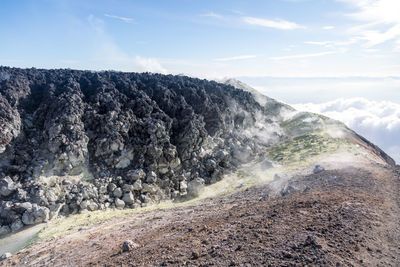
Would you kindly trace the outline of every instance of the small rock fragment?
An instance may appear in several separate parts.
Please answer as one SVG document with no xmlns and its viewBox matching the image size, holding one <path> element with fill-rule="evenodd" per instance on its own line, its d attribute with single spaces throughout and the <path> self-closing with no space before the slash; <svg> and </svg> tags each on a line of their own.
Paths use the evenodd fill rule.
<svg viewBox="0 0 400 267">
<path fill-rule="evenodd" d="M 114 197 L 119 198 L 121 197 L 123 192 L 122 192 L 121 188 L 116 188 L 113 192 Z"/>
<path fill-rule="evenodd" d="M 6 259 L 11 257 L 13 255 L 11 253 L 7 252 L 5 253 L 4 254 L 0 256 L 0 261 L 2 261 Z"/>
<path fill-rule="evenodd" d="M 322 166 L 318 165 L 316 165 L 313 171 L 314 174 L 317 174 L 325 170 Z"/>
<path fill-rule="evenodd" d="M 140 246 L 131 240 L 127 240 L 125 241 L 124 242 L 122 246 L 122 251 L 124 252 L 128 252 L 133 250 L 138 247 Z"/>
<path fill-rule="evenodd" d="M 120 209 L 124 208 L 125 204 L 126 203 L 122 200 L 118 198 L 116 198 L 115 201 L 115 207 Z"/>
<path fill-rule="evenodd" d="M 135 191 L 140 191 L 142 188 L 142 183 L 140 179 L 138 181 L 137 179 L 133 185 L 133 188 L 131 188 Z"/>
<path fill-rule="evenodd" d="M 17 186 L 10 177 L 6 177 L 0 180 L 0 195 L 5 197 L 10 195 L 12 193 L 17 189 Z"/>
<path fill-rule="evenodd" d="M 297 190 L 292 186 L 288 184 L 285 184 L 285 185 L 280 192 L 281 196 L 285 196 L 294 192 L 295 191 Z"/>
<path fill-rule="evenodd" d="M 199 256 L 198 252 L 194 251 L 192 251 L 191 259 L 193 259 L 194 260 L 199 258 Z"/>
<path fill-rule="evenodd" d="M 131 192 L 124 194 L 124 195 L 122 200 L 126 203 L 124 204 L 130 205 L 134 203 L 135 201 L 135 199 L 132 193 L 133 192 Z"/>
</svg>

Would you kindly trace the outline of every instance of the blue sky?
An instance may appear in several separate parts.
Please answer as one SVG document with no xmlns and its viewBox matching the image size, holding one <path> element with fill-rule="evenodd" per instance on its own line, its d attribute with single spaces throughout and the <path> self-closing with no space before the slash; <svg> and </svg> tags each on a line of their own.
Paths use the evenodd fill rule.
<svg viewBox="0 0 400 267">
<path fill-rule="evenodd" d="M 74 0 L 3 0 L 0 6 L 0 31 L 2 38 L 0 45 L 0 64 L 10 66 L 57 68 L 64 67 L 95 70 L 110 69 L 129 71 L 149 71 L 169 73 L 181 73 L 210 78 L 233 77 L 329 77 L 362 76 L 383 77 L 400 75 L 400 20 L 398 14 L 400 4 L 398 0 L 265 0 L 259 1 L 221 0 L 206 1 L 172 0 L 168 1 Z"/>
<path fill-rule="evenodd" d="M 0 65 L 19 67 L 87 69 L 96 70 L 146 71 L 187 75 L 209 79 L 238 78 L 266 94 L 302 109 L 307 109 L 326 114 L 342 121 L 389 152 L 396 160 L 400 161 L 400 57 L 400 0 L 390 0 L 204 0 L 200 1 L 180 0 L 157 1 L 113 0 L 1 0 L 0 5 Z"/>
</svg>

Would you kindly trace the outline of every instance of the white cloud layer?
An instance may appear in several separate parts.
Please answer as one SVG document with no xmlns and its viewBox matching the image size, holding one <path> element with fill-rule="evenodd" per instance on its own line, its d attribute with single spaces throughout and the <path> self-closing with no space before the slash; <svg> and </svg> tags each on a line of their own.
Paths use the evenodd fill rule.
<svg viewBox="0 0 400 267">
<path fill-rule="evenodd" d="M 296 29 L 307 28 L 293 22 L 288 21 L 280 19 L 274 20 L 252 17 L 244 17 L 242 18 L 244 22 L 251 25 L 255 25 L 264 27 L 273 28 L 281 30 L 292 30 Z"/>
<path fill-rule="evenodd" d="M 334 119 L 344 122 L 347 126 L 374 143 L 380 147 L 398 162 L 400 162 L 400 104 L 387 101 L 373 101 L 362 98 L 350 98 L 348 99 L 339 99 L 325 103 L 317 104 L 310 103 L 306 104 L 299 104 L 293 105 L 296 109 L 323 114 Z"/>
</svg>

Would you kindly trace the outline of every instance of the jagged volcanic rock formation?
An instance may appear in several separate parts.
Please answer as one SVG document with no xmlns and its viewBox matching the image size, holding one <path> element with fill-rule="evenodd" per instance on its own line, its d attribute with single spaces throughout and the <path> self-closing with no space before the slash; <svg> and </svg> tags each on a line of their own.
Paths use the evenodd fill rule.
<svg viewBox="0 0 400 267">
<path fill-rule="evenodd" d="M 197 193 L 202 186 L 219 180 L 224 172 L 233 170 L 242 163 L 254 157 L 262 147 L 279 141 L 283 135 L 274 117 L 269 115 L 266 109 L 257 102 L 250 93 L 224 84 L 186 77 L 145 73 L 93 72 L 86 71 L 22 69 L 0 67 L 0 217 L 1 231 L 18 230 L 23 226 L 43 222 L 59 213 L 68 214 L 84 210 L 95 210 L 110 207 L 135 207 L 166 198 L 174 198 Z"/>
<path fill-rule="evenodd" d="M 233 171 L 242 164 L 255 159 L 264 161 L 266 148 L 285 142 L 274 150 L 274 160 L 283 160 L 294 151 L 288 144 L 294 143 L 302 147 L 312 145 L 321 138 L 307 134 L 325 130 L 325 135 L 341 135 L 368 149 L 388 164 L 395 164 L 385 153 L 341 124 L 326 117 L 308 113 L 296 113 L 291 107 L 256 93 L 239 82 L 231 80 L 225 84 L 186 77 L 146 73 L 96 72 L 69 70 L 46 70 L 0 67 L 0 235 L 20 229 L 24 226 L 44 222 L 60 214 L 64 215 L 107 208 L 135 208 L 162 200 L 196 196 L 205 185 L 218 181 L 224 173 Z M 296 142 L 289 141 L 297 136 Z"/>
</svg>

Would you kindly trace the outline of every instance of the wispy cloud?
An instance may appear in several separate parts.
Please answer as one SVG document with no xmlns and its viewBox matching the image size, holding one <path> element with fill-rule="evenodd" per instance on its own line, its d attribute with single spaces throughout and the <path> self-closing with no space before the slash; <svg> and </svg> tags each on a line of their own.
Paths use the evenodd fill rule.
<svg viewBox="0 0 400 267">
<path fill-rule="evenodd" d="M 324 46 L 330 45 L 333 43 L 330 41 L 307 41 L 303 43 L 313 45 Z"/>
<path fill-rule="evenodd" d="M 344 47 L 351 45 L 357 42 L 359 40 L 356 38 L 351 38 L 350 40 L 346 41 L 306 41 L 303 43 L 311 45 L 323 46 L 327 48 L 331 48 Z"/>
<path fill-rule="evenodd" d="M 366 23 L 352 29 L 349 33 L 356 35 L 358 39 L 366 42 L 365 47 L 372 47 L 392 40 L 396 40 L 400 38 L 400 18 L 399 14 L 400 6 L 400 1 L 396 0 L 376 0 L 372 1 L 364 0 L 338 0 L 336 1 L 344 2 L 355 8 L 356 11 L 346 15 L 349 17 L 359 21 L 365 22 Z"/>
<path fill-rule="evenodd" d="M 228 57 L 222 58 L 217 58 L 213 60 L 215 61 L 231 61 L 242 60 L 255 58 L 258 56 L 256 55 L 243 55 L 241 56 Z"/>
<path fill-rule="evenodd" d="M 209 17 L 219 19 L 223 19 L 223 15 L 212 12 L 207 12 L 209 13 L 202 14 L 199 16 L 205 17 Z"/>
<path fill-rule="evenodd" d="M 116 15 L 104 14 L 104 16 L 110 18 L 115 19 L 128 23 L 132 23 L 135 21 L 132 18 L 117 16 Z"/>
<path fill-rule="evenodd" d="M 306 27 L 293 22 L 288 21 L 281 19 L 271 20 L 262 18 L 250 17 L 244 17 L 242 18 L 244 22 L 251 25 L 255 25 L 265 27 L 278 29 L 283 30 L 287 30 L 302 29 L 306 28 Z"/>
<path fill-rule="evenodd" d="M 326 51 L 324 52 L 316 53 L 306 54 L 290 55 L 288 56 L 272 57 L 269 59 L 278 60 L 297 59 L 308 58 L 312 57 L 316 57 L 328 55 L 338 53 L 335 51 Z"/>
<path fill-rule="evenodd" d="M 378 30 L 372 30 L 364 31 L 359 39 L 367 41 L 366 47 L 372 47 L 386 42 L 395 39 L 395 38 L 400 36 L 400 24 L 394 26 L 383 32 L 382 32 Z"/>
</svg>

